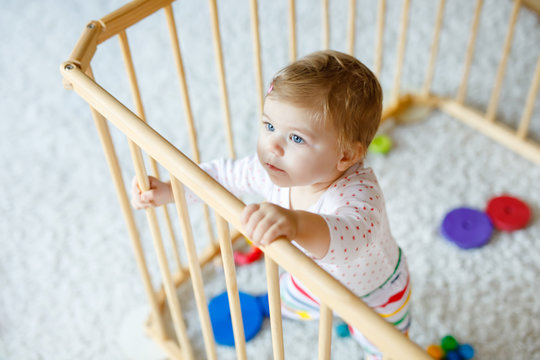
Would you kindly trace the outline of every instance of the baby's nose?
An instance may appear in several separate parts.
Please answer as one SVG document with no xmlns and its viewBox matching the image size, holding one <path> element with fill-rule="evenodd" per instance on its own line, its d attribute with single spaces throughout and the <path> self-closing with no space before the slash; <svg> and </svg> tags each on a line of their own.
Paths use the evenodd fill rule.
<svg viewBox="0 0 540 360">
<path fill-rule="evenodd" d="M 280 142 L 279 139 L 272 139 L 270 142 L 270 148 L 271 152 L 278 156 L 283 156 L 284 152 L 284 148 Z"/>
</svg>

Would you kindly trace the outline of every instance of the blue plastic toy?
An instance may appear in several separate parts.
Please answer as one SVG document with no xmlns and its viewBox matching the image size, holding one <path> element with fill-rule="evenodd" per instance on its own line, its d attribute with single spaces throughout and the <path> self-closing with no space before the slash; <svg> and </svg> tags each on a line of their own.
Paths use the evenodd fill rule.
<svg viewBox="0 0 540 360">
<path fill-rule="evenodd" d="M 223 292 L 211 300 L 208 306 L 209 310 L 211 323 L 214 334 L 215 340 L 218 344 L 228 346 L 234 346 L 235 344 L 229 304 L 227 292 Z M 245 338 L 246 342 L 250 340 L 260 331 L 264 317 L 269 315 L 268 298 L 267 294 L 261 295 L 256 297 L 239 291 L 240 304 L 243 322 Z"/>
<path fill-rule="evenodd" d="M 457 350 L 453 350 L 448 352 L 447 352 L 445 356 L 445 360 L 462 360 L 462 359 Z"/>
<path fill-rule="evenodd" d="M 471 345 L 467 344 L 461 344 L 458 349 L 458 353 L 460 354 L 462 359 L 466 360 L 473 359 L 475 353 L 473 348 Z"/>
</svg>

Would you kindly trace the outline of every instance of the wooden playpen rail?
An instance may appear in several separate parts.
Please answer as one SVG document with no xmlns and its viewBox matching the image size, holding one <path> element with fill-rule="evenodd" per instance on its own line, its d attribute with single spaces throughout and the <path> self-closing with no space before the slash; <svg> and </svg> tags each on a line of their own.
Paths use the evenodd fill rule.
<svg viewBox="0 0 540 360">
<path fill-rule="evenodd" d="M 88 102 L 102 143 L 127 225 L 139 269 L 150 305 L 149 334 L 175 359 L 193 359 L 193 353 L 183 320 L 181 307 L 175 288 L 189 278 L 193 285 L 207 357 L 214 360 L 217 355 L 202 283 L 201 267 L 221 252 L 232 316 L 237 355 L 239 359 L 246 359 L 246 353 L 232 250 L 232 242 L 238 234 L 231 235 L 228 224 L 241 231 L 239 217 L 244 205 L 196 165 L 200 161 L 195 130 L 171 0 L 136 0 L 99 20 L 88 23 L 68 61 L 60 66 L 65 83 Z M 330 358 L 332 310 L 363 333 L 391 359 L 430 359 L 422 350 L 374 312 L 359 299 L 285 239 L 278 239 L 264 249 L 268 284 L 274 359 L 283 359 L 284 353 L 279 291 L 278 265 L 293 274 L 322 301 L 319 331 L 319 359 Z M 464 104 L 483 0 L 477 0 L 461 85 L 455 99 L 443 98 L 430 93 L 444 13 L 445 0 L 440 0 L 435 24 L 429 64 L 423 89 L 419 94 L 400 94 L 400 87 L 407 33 L 410 0 L 404 0 L 401 21 L 394 81 L 390 105 L 384 109 L 383 118 L 389 118 L 414 105 L 436 107 L 463 121 L 540 165 L 540 145 L 527 137 L 540 79 L 540 55 L 537 63 L 519 127 L 514 130 L 496 121 L 497 106 L 521 0 L 515 1 L 493 91 L 486 112 L 481 113 Z M 175 61 L 194 163 L 147 124 L 125 29 L 161 9 L 165 12 Z M 154 290 L 139 236 L 106 119 L 111 122 L 126 135 L 138 180 L 143 190 L 150 188 L 141 150 L 149 154 L 154 175 L 159 177 L 157 162 L 169 171 L 188 262 L 187 269 L 178 255 L 178 247 L 167 208 L 163 207 L 177 271 L 171 274 L 155 210 L 151 208 L 146 211 L 163 283 L 162 291 Z M 137 113 L 132 112 L 94 81 L 90 64 L 98 44 L 118 35 Z M 205 205 L 205 218 L 207 223 L 210 246 L 198 256 L 196 251 L 183 190 L 184 184 L 216 212 L 218 240 L 214 238 L 208 209 Z M 222 54 L 216 0 L 209 0 L 215 55 L 230 157 L 234 157 L 229 105 Z M 263 89 L 257 1 L 250 0 L 251 18 L 258 104 L 261 113 L 263 104 Z M 374 71 L 380 75 L 383 54 L 382 49 L 386 0 L 379 0 Z M 296 20 L 294 0 L 289 0 L 289 52 L 291 61 L 296 59 Z M 349 0 L 348 52 L 354 55 L 356 0 Z M 168 339 L 161 313 L 165 300 L 169 306 L 177 340 Z M 322 0 L 323 22 L 323 47 L 329 47 L 329 29 L 328 0 Z"/>
<path fill-rule="evenodd" d="M 93 110 L 93 114 L 107 148 L 112 144 L 105 120 L 109 120 L 134 143 L 144 150 L 170 172 L 177 209 L 181 217 L 181 224 L 187 225 L 185 218 L 188 214 L 182 189 L 183 183 L 219 214 L 217 224 L 229 295 L 231 299 L 234 328 L 239 358 L 245 358 L 245 346 L 243 341 L 238 294 L 229 232 L 227 222 L 237 229 L 241 229 L 239 218 L 244 204 L 217 183 L 193 162 L 94 81 L 80 69 L 66 63 L 63 68 L 64 76 L 72 85 L 74 90 L 89 103 Z M 428 359 L 424 352 L 368 307 L 358 298 L 285 239 L 278 239 L 264 249 L 268 282 L 274 350 L 278 354 L 283 354 L 277 263 L 296 277 L 321 299 L 322 304 L 321 329 L 324 353 L 329 352 L 328 341 L 331 337 L 331 309 L 341 316 L 348 323 L 369 335 L 373 342 L 393 358 Z M 146 212 L 151 228 L 169 305 L 173 314 L 174 323 L 182 353 L 173 352 L 181 357 L 191 358 L 189 341 L 186 337 L 186 330 L 182 320 L 181 310 L 157 225 L 155 209 L 149 208 Z M 185 228 L 185 240 L 190 262 L 189 267 L 199 306 L 206 306 L 200 274 L 200 265 L 194 250 L 193 238 L 188 234 L 190 230 Z M 152 319 L 158 324 L 154 327 L 164 336 L 164 328 L 161 319 L 155 293 L 150 291 L 149 298 L 154 299 L 156 313 Z M 200 308 L 205 336 L 208 340 L 212 337 L 206 308 Z M 123 188 L 122 204 L 130 212 L 127 196 Z M 142 160 L 140 149 L 134 146 L 135 161 Z M 114 163 L 113 154 L 107 153 L 110 163 Z M 138 172 L 144 171 L 143 165 L 139 163 Z M 115 174 L 120 167 L 113 164 Z M 212 347 L 213 343 L 209 341 L 206 346 Z M 209 358 L 215 350 L 210 349 Z M 140 249 L 140 243 L 135 248 Z"/>
</svg>

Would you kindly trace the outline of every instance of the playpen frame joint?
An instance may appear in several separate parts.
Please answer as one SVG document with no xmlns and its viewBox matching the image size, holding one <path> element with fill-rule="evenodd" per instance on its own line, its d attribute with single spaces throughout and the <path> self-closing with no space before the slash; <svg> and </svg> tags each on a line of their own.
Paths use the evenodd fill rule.
<svg viewBox="0 0 540 360">
<path fill-rule="evenodd" d="M 84 71 L 87 69 L 97 49 L 98 38 L 102 31 L 102 26 L 100 22 L 96 21 L 90 21 L 85 27 L 82 34 L 78 40 L 72 52 L 69 57 L 68 61 L 74 63 Z"/>
</svg>

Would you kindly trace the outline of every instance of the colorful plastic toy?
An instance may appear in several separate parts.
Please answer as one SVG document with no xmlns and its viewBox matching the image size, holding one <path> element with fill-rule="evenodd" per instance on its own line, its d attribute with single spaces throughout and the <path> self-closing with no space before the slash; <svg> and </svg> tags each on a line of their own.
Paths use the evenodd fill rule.
<svg viewBox="0 0 540 360">
<path fill-rule="evenodd" d="M 463 249 L 468 249 L 482 246 L 489 242 L 494 227 L 499 230 L 506 231 L 514 231 L 524 228 L 528 223 L 531 217 L 531 211 L 528 205 L 520 199 L 506 195 L 494 197 L 488 201 L 485 214 L 477 210 L 464 207 L 455 209 L 446 214 L 441 227 L 441 232 L 443 236 Z"/>
<path fill-rule="evenodd" d="M 474 248 L 483 246 L 489 241 L 493 231 L 493 226 L 488 216 L 482 212 L 474 209 L 464 207 L 453 210 L 446 215 L 441 226 L 441 232 L 443 236 L 461 248 L 466 249 Z"/>
<path fill-rule="evenodd" d="M 521 229 L 525 227 L 529 221 L 531 216 L 531 211 L 527 204 L 521 200 L 510 196 L 505 195 L 492 198 L 487 205 L 486 212 L 493 224 L 498 230 L 507 231 L 513 231 Z"/>
<path fill-rule="evenodd" d="M 251 251 L 247 252 L 248 253 L 243 253 L 239 251 L 235 251 L 233 254 L 234 260 L 236 264 L 240 266 L 245 265 L 252 263 L 256 261 L 260 258 L 263 253 L 260 249 L 254 246 L 253 245 Z"/>
<path fill-rule="evenodd" d="M 447 352 L 444 359 L 447 360 L 462 360 L 460 355 L 459 354 L 456 350 L 452 350 L 452 351 Z"/>
<path fill-rule="evenodd" d="M 466 360 L 473 359 L 474 355 L 475 354 L 474 349 L 471 345 L 467 344 L 462 344 L 464 345 L 460 345 L 458 349 L 458 352 L 463 360 Z"/>
<path fill-rule="evenodd" d="M 433 359 L 440 360 L 444 358 L 445 354 L 445 352 L 440 345 L 437 345 L 433 344 L 428 346 L 426 351 Z"/>
<path fill-rule="evenodd" d="M 474 355 L 474 350 L 472 346 L 468 344 L 461 344 L 451 335 L 446 335 L 441 340 L 440 345 L 433 344 L 428 346 L 426 351 L 433 359 L 440 360 L 468 360 L 473 359 Z"/>
<path fill-rule="evenodd" d="M 265 317 L 269 317 L 270 316 L 269 307 L 269 303 L 268 294 L 264 294 L 256 297 L 257 300 L 259 304 L 260 310 L 261 308 L 262 313 Z"/>
<path fill-rule="evenodd" d="M 336 335 L 337 333 L 338 337 L 345 338 L 350 336 L 350 333 L 348 325 L 345 323 L 344 322 L 337 324 L 335 327 Z"/>
<path fill-rule="evenodd" d="M 449 335 L 447 335 L 441 339 L 441 346 L 444 351 L 447 352 L 454 350 L 456 350 L 459 346 L 459 345 L 457 341 L 453 336 Z"/>
<path fill-rule="evenodd" d="M 211 300 L 208 306 L 212 328 L 214 333 L 215 340 L 219 345 L 232 346 L 235 344 L 228 298 L 227 292 L 223 292 Z M 241 312 L 243 321 L 245 340 L 249 341 L 260 331 L 264 317 L 269 314 L 267 293 L 256 297 L 239 291 Z"/>
<path fill-rule="evenodd" d="M 384 154 L 388 153 L 392 147 L 392 141 L 390 137 L 386 135 L 381 134 L 376 136 L 375 136 L 368 148 L 368 151 L 373 153 Z"/>
</svg>

